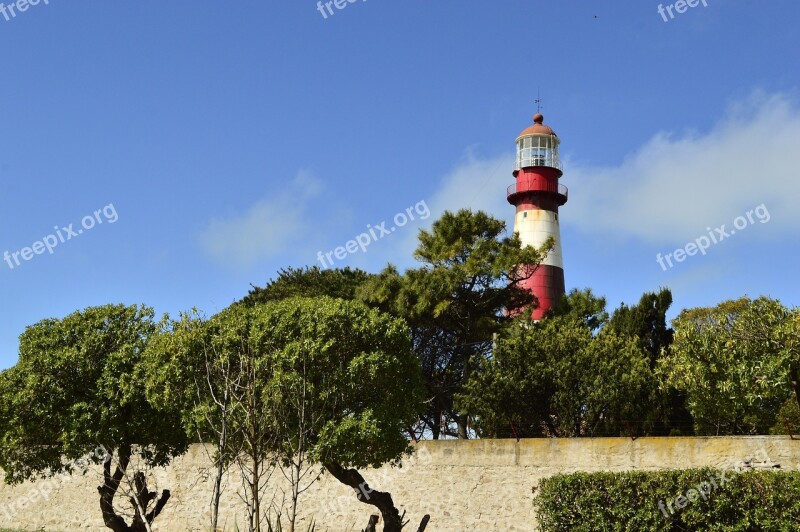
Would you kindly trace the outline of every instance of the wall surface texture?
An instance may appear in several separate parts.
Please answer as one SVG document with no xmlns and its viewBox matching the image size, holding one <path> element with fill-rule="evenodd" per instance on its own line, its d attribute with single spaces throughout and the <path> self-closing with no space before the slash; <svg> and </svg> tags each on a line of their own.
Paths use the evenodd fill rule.
<svg viewBox="0 0 800 532">
<path fill-rule="evenodd" d="M 667 438 L 530 439 L 519 442 L 512 440 L 485 440 L 422 442 L 417 446 L 417 453 L 399 469 L 385 468 L 361 472 L 375 489 L 390 492 L 401 511 L 405 510 L 411 522 L 406 529 L 414 532 L 424 514 L 432 515 L 427 531 L 531 531 L 536 529 L 532 500 L 538 480 L 560 472 L 650 470 L 709 466 L 727 469 L 751 456 L 758 462 L 769 461 L 785 470 L 798 470 L 800 466 L 800 441 L 781 436 L 771 437 Z M 59 532 L 105 530 L 100 515 L 97 488 L 101 481 L 99 470 L 91 468 L 86 474 L 11 487 L 2 485 L 0 489 L 0 527 Z M 150 488 L 171 489 L 172 497 L 153 530 L 161 532 L 208 531 L 206 514 L 211 491 L 212 469 L 204 447 L 194 446 L 186 456 L 176 460 L 168 469 L 150 472 Z M 315 519 L 318 531 L 360 531 L 366 525 L 373 508 L 358 502 L 353 492 L 326 474 L 301 496 L 301 532 L 305 532 L 311 517 Z M 237 492 L 241 493 L 241 478 L 233 470 L 226 480 L 227 488 L 222 498 L 221 513 L 228 531 L 234 529 L 234 521 L 244 532 L 246 512 Z M 288 485 L 282 473 L 275 470 L 270 478 L 268 493 L 279 504 Z"/>
</svg>

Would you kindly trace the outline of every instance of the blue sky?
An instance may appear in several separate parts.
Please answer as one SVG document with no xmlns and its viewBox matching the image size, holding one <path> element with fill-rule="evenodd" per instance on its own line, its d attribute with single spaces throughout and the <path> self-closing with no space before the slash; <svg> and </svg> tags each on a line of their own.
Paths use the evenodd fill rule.
<svg viewBox="0 0 800 532">
<path fill-rule="evenodd" d="M 282 2 L 118 2 L 50 0 L 0 22 L 2 100 L 0 116 L 0 252 L 14 253 L 60 230 L 65 241 L 13 266 L 0 261 L 0 368 L 16 363 L 18 335 L 30 324 L 99 303 L 145 303 L 170 314 L 196 306 L 212 314 L 246 294 L 250 284 L 265 284 L 282 266 L 315 264 L 318 251 L 329 251 L 421 201 L 432 212 L 336 263 L 377 271 L 389 261 L 408 268 L 417 230 L 428 225 L 445 209 L 480 208 L 511 222 L 514 209 L 506 203 L 515 136 L 530 123 L 540 89 L 546 120 L 560 135 L 570 201 L 560 211 L 567 287 L 591 287 L 614 307 L 663 286 L 673 288 L 676 309 L 710 305 L 746 294 L 775 296 L 791 306 L 800 305 L 797 273 L 800 220 L 800 4 L 795 0 L 709 0 L 664 23 L 655 0 L 545 2 L 540 0 L 466 1 L 375 0 L 352 3 L 324 19 L 313 0 Z M 762 205 L 770 215 L 664 272 L 655 260 L 726 223 L 728 233 L 735 219 Z M 68 240 L 62 228 L 81 229 L 84 216 L 94 217 L 95 226 Z"/>
</svg>

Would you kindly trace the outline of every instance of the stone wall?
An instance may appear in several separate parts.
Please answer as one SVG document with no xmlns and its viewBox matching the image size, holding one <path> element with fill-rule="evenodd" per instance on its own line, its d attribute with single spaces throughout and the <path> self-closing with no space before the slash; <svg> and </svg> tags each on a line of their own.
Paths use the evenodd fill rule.
<svg viewBox="0 0 800 532">
<path fill-rule="evenodd" d="M 411 523 L 408 527 L 413 532 L 425 513 L 432 515 L 427 531 L 535 531 L 535 517 L 531 502 L 538 480 L 560 472 L 648 470 L 710 466 L 724 468 L 749 457 L 766 458 L 786 471 L 800 468 L 800 441 L 779 437 L 668 438 L 528 439 L 518 443 L 513 440 L 485 440 L 422 442 L 417 446 L 417 453 L 399 469 L 385 468 L 361 472 L 375 489 L 390 492 L 399 508 L 406 511 Z M 0 486 L 0 528 L 7 527 L 52 532 L 103 531 L 96 488 L 100 483 L 99 470 L 89 470 L 86 474 L 12 487 Z M 173 495 L 154 529 L 161 532 L 207 531 L 205 516 L 211 489 L 211 465 L 203 446 L 194 446 L 187 455 L 175 461 L 168 469 L 150 473 L 150 487 L 169 488 Z M 317 522 L 317 531 L 360 531 L 367 523 L 372 507 L 359 503 L 352 492 L 326 474 L 302 496 L 301 532 L 305 531 L 312 517 Z M 231 471 L 220 509 L 228 531 L 233 530 L 235 521 L 244 531 L 245 509 L 237 493 L 241 491 L 241 479 Z M 288 484 L 279 470 L 270 478 L 269 493 L 279 501 Z"/>
</svg>

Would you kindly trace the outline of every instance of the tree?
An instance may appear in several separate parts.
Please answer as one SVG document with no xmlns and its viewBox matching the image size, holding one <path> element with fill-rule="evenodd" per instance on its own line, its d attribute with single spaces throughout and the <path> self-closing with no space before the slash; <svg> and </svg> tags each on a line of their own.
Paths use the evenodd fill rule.
<svg viewBox="0 0 800 532">
<path fill-rule="evenodd" d="M 637 305 L 629 306 L 622 304 L 616 309 L 608 323 L 608 328 L 624 335 L 635 337 L 639 340 L 641 346 L 646 350 L 652 369 L 655 367 L 664 350 L 668 349 L 672 342 L 674 331 L 667 325 L 666 315 L 672 303 L 672 295 L 670 289 L 662 289 L 657 293 L 648 292 L 644 294 Z"/>
<path fill-rule="evenodd" d="M 374 276 L 359 269 L 352 269 L 348 267 L 341 269 L 322 269 L 315 266 L 303 268 L 289 268 L 280 270 L 277 279 L 271 281 L 263 288 L 254 286 L 241 302 L 247 305 L 253 305 L 270 301 L 277 301 L 293 297 L 307 297 L 326 296 L 350 300 L 355 299 L 356 289 Z"/>
<path fill-rule="evenodd" d="M 469 379 L 479 360 L 490 352 L 493 338 L 513 316 L 507 311 L 524 309 L 536 302 L 530 293 L 521 288 L 521 282 L 529 277 L 545 257 L 553 242 L 548 242 L 542 249 L 522 248 L 518 235 L 504 236 L 505 223 L 484 213 L 462 210 L 455 213 L 447 212 L 434 223 L 430 231 L 421 231 L 415 257 L 424 264 L 401 275 L 391 264 L 377 277 L 370 280 L 358 290 L 359 297 L 367 303 L 406 320 L 411 325 L 414 350 L 421 364 L 427 392 L 427 408 L 421 419 L 422 431 L 429 431 L 434 439 L 447 435 L 468 437 L 468 412 L 456 408 L 452 399 Z"/>
<path fill-rule="evenodd" d="M 116 466 L 112 474 L 112 459 L 103 462 L 103 484 L 99 487 L 100 507 L 105 525 L 115 532 L 144 532 L 163 510 L 171 494 L 165 489 L 159 497 L 146 489 L 144 473 L 131 470 L 131 459 L 138 456 L 146 466 L 164 466 L 174 457 L 187 451 L 188 441 L 181 427 L 179 414 L 173 410 L 156 411 L 146 400 L 142 384 L 136 377 L 144 349 L 156 330 L 152 309 L 146 307 L 107 305 L 76 312 L 62 319 L 47 319 L 27 328 L 20 338 L 19 362 L 0 376 L 0 465 L 6 473 L 6 482 L 14 483 L 73 472 L 70 464 L 102 445 L 114 455 Z M 114 499 L 124 480 L 130 481 L 132 493 L 130 513 L 134 516 L 130 526 L 114 507 Z"/>
<path fill-rule="evenodd" d="M 418 364 L 411 350 L 409 331 L 404 322 L 358 303 L 324 298 L 286 300 L 265 310 L 264 317 L 265 340 L 274 347 L 268 354 L 273 372 L 269 384 L 275 423 L 281 436 L 279 452 L 285 461 L 305 447 L 308 461 L 322 464 L 329 473 L 358 492 L 360 501 L 379 508 L 384 520 L 384 531 L 399 531 L 403 524 L 390 494 L 371 490 L 357 469 L 394 463 L 410 451 L 406 430 L 419 414 L 422 395 Z"/>
<path fill-rule="evenodd" d="M 243 405 L 235 401 L 241 390 L 254 384 L 248 380 L 252 366 L 238 351 L 227 351 L 214 339 L 212 332 L 221 337 L 220 331 L 212 325 L 195 309 L 182 315 L 178 321 L 172 321 L 167 317 L 162 321 L 159 332 L 149 343 L 140 368 L 148 399 L 157 408 L 169 410 L 177 408 L 181 413 L 187 436 L 202 443 L 214 442 L 213 454 L 204 446 L 215 467 L 215 473 L 209 510 L 210 530 L 218 530 L 219 506 L 224 475 L 242 454 L 243 439 L 240 433 L 244 426 L 233 422 Z M 248 509 L 252 511 L 252 504 L 248 504 Z"/>
<path fill-rule="evenodd" d="M 174 342 L 166 336 L 156 352 L 167 359 L 154 362 L 153 367 L 172 367 L 151 382 L 153 393 L 169 397 L 180 389 L 189 376 L 204 364 L 205 352 L 202 345 L 213 345 L 215 353 L 237 359 L 244 358 L 254 370 L 242 384 L 233 402 L 242 406 L 233 408 L 231 435 L 242 438 L 241 446 L 254 462 L 275 462 L 293 470 L 293 506 L 295 510 L 300 488 L 295 487 L 305 463 L 320 464 L 337 479 L 356 490 L 361 501 L 377 507 L 383 516 L 386 531 L 400 531 L 401 517 L 390 494 L 371 490 L 357 469 L 394 463 L 410 450 L 405 428 L 418 417 L 422 392 L 418 364 L 410 348 L 409 330 L 404 322 L 353 301 L 322 297 L 318 298 L 293 298 L 252 306 L 236 305 L 211 318 L 201 329 L 202 341 Z M 251 488 L 253 498 L 258 496 L 258 485 Z M 290 526 L 296 513 L 290 511 Z"/>
<path fill-rule="evenodd" d="M 648 356 L 650 371 L 656 372 L 660 359 L 666 355 L 673 342 L 674 331 L 668 326 L 666 315 L 672 303 L 672 295 L 669 289 L 663 289 L 656 293 L 648 292 L 643 295 L 637 305 L 630 306 L 622 304 L 614 312 L 606 327 L 609 331 L 614 331 L 621 335 L 636 338 L 641 348 L 645 350 Z M 644 395 L 634 400 L 641 405 L 639 419 L 632 420 L 631 424 L 640 433 L 647 433 L 659 435 L 680 434 L 691 434 L 693 423 L 691 416 L 685 406 L 686 395 L 671 387 L 655 386 L 644 391 Z"/>
<path fill-rule="evenodd" d="M 754 300 L 747 298 L 724 302 L 713 308 L 698 308 L 685 310 L 674 320 L 675 340 L 669 355 L 661 360 L 660 367 L 666 383 L 687 393 L 687 406 L 695 420 L 697 433 L 714 435 L 727 434 L 766 434 L 775 423 L 779 410 L 793 391 L 797 399 L 798 383 L 798 364 L 800 360 L 800 320 L 797 309 L 790 311 L 778 301 L 763 296 Z"/>
<path fill-rule="evenodd" d="M 558 303 L 550 309 L 545 317 L 550 318 L 560 316 L 568 316 L 586 326 L 590 331 L 595 332 L 604 326 L 608 321 L 609 317 L 606 311 L 606 299 L 601 296 L 595 296 L 590 288 L 582 290 L 574 289 L 564 295 Z"/>
<path fill-rule="evenodd" d="M 532 322 L 528 316 L 520 316 L 498 340 L 493 355 L 482 360 L 480 370 L 475 372 L 462 393 L 457 396 L 458 404 L 474 413 L 476 427 L 482 437 L 522 437 L 553 436 L 564 437 L 618 435 L 626 433 L 628 421 L 637 417 L 638 405 L 633 399 L 655 384 L 645 353 L 633 338 L 620 335 L 610 330 L 603 330 L 594 336 L 592 326 L 602 322 L 604 300 L 596 298 L 589 292 L 574 291 L 565 299 L 565 305 L 538 323 Z"/>
<path fill-rule="evenodd" d="M 212 496 L 212 504 L 219 498 L 222 473 L 234 462 L 239 465 L 245 489 L 244 499 L 248 515 L 248 529 L 252 532 L 259 532 L 267 509 L 262 506 L 262 496 L 275 461 L 273 453 L 277 436 L 271 425 L 268 393 L 266 383 L 270 369 L 264 359 L 265 346 L 259 344 L 253 336 L 254 309 L 243 305 L 233 305 L 207 321 L 199 320 L 196 315 L 185 315 L 178 321 L 166 323 L 158 336 L 154 338 L 145 356 L 146 392 L 152 403 L 164 408 L 175 405 L 183 412 L 182 425 L 188 434 L 196 433 L 201 441 L 212 441 L 218 446 L 214 459 L 217 470 Z"/>
<path fill-rule="evenodd" d="M 776 417 L 776 423 L 770 430 L 770 434 L 777 435 L 784 435 L 788 434 L 794 436 L 800 433 L 800 408 L 795 397 L 791 397 L 783 404 Z"/>
</svg>

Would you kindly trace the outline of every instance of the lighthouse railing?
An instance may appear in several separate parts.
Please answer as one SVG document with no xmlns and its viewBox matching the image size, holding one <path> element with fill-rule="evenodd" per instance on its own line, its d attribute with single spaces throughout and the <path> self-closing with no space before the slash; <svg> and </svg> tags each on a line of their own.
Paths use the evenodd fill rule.
<svg viewBox="0 0 800 532">
<path fill-rule="evenodd" d="M 523 179 L 519 182 L 513 184 L 507 188 L 507 196 L 525 192 L 541 192 L 557 194 L 563 196 L 566 200 L 568 197 L 568 188 L 561 184 L 554 185 L 546 182 Z"/>
</svg>

